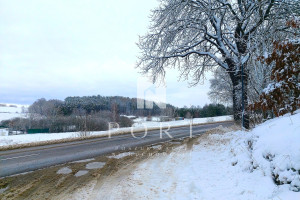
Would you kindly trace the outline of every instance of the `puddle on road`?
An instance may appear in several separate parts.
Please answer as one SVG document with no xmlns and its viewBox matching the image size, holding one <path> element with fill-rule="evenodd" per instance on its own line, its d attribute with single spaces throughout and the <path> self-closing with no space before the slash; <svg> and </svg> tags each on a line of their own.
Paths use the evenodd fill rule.
<svg viewBox="0 0 300 200">
<path fill-rule="evenodd" d="M 83 163 L 93 161 L 96 159 L 94 158 L 90 158 L 92 159 L 87 159 L 70 162 L 73 163 Z"/>
<path fill-rule="evenodd" d="M 88 163 L 86 166 L 86 169 L 98 169 L 102 168 L 105 164 L 105 162 L 90 162 L 92 163 Z"/>
<path fill-rule="evenodd" d="M 162 145 L 154 145 L 156 146 L 151 146 L 152 149 L 156 149 L 161 150 L 162 149 Z"/>
<path fill-rule="evenodd" d="M 79 177 L 87 174 L 89 172 L 86 170 L 82 170 L 78 171 L 74 176 L 76 177 Z"/>
<path fill-rule="evenodd" d="M 6 188 L 0 188 L 0 194 L 4 193 L 8 188 L 9 190 L 9 186 L 4 187 Z"/>
<path fill-rule="evenodd" d="M 64 167 L 60 169 L 57 171 L 57 174 L 68 174 L 72 173 L 72 170 L 68 167 Z"/>
<path fill-rule="evenodd" d="M 173 141 L 168 142 L 171 144 L 175 144 L 175 145 L 179 144 L 183 144 L 181 143 L 183 142 Z"/>
<path fill-rule="evenodd" d="M 116 155 L 114 154 L 110 156 L 108 156 L 108 158 L 112 158 L 119 159 L 123 158 L 127 156 L 132 156 L 136 154 L 133 152 L 123 152 L 125 153 L 121 153 Z"/>
</svg>

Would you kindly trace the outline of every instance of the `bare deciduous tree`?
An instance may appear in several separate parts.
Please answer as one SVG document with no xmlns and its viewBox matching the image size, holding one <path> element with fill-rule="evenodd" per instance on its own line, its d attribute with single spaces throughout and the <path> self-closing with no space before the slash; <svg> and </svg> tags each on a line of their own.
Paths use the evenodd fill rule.
<svg viewBox="0 0 300 200">
<path fill-rule="evenodd" d="M 249 78 L 249 82 L 247 90 L 248 90 L 248 103 L 251 104 L 259 100 L 259 96 L 261 95 L 264 88 L 269 84 L 270 80 L 271 73 L 272 67 L 260 62 L 257 58 L 263 54 L 257 54 L 254 58 L 250 58 L 248 65 L 249 67 L 248 74 Z M 210 79 L 210 90 L 208 94 L 210 99 L 216 103 L 223 103 L 232 105 L 232 99 L 233 101 L 232 92 L 233 88 L 232 83 L 228 74 L 223 68 L 217 68 L 214 72 L 214 78 Z"/>
<path fill-rule="evenodd" d="M 232 105 L 232 83 L 229 76 L 223 68 L 217 68 L 214 72 L 214 78 L 212 79 L 210 79 L 210 90 L 208 94 L 209 98 L 214 102 L 216 103 L 220 103 L 220 102 Z"/>
<path fill-rule="evenodd" d="M 150 28 L 150 32 L 145 36 L 141 37 L 138 45 L 142 52 L 138 66 L 145 73 L 151 73 L 154 82 L 164 77 L 168 67 L 175 67 L 179 69 L 181 73 L 181 77 L 185 79 L 192 79 L 191 85 L 196 85 L 204 75 L 204 72 L 215 66 L 220 66 L 228 73 L 233 86 L 232 92 L 233 100 L 234 119 L 239 121 L 243 114 L 246 120 L 244 124 L 245 128 L 249 128 L 249 119 L 247 113 L 242 112 L 242 103 L 246 107 L 248 103 L 248 96 L 247 90 L 244 90 L 244 101 L 241 100 L 242 76 L 244 79 L 244 84 L 246 89 L 248 84 L 248 61 L 257 44 L 259 44 L 259 35 L 273 34 L 276 26 L 276 31 L 286 30 L 287 26 L 281 21 L 295 14 L 291 13 L 297 10 L 299 2 L 290 0 L 235 0 L 231 1 L 225 0 L 161 0 L 160 7 L 153 11 L 152 16 L 152 24 Z M 245 73 L 241 73 L 243 68 Z M 289 9 L 293 6 L 293 10 Z"/>
</svg>

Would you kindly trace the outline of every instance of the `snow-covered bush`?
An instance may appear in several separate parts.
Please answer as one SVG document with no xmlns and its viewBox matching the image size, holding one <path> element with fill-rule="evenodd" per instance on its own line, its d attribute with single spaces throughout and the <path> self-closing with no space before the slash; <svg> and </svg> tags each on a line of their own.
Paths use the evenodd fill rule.
<svg viewBox="0 0 300 200">
<path fill-rule="evenodd" d="M 262 57 L 262 61 L 267 63 L 269 65 L 273 65 L 271 77 L 272 82 L 264 89 L 259 101 L 249 107 L 253 110 L 263 110 L 263 112 L 271 111 L 277 116 L 281 116 L 287 113 L 296 111 L 300 106 L 300 96 L 299 98 L 300 91 L 299 74 L 300 70 L 299 66 L 300 60 L 299 53 L 300 55 L 300 39 L 296 40 L 289 40 L 278 42 L 274 42 L 274 49 L 271 55 L 266 58 Z M 297 29 L 300 27 L 300 22 L 291 21 L 287 23 L 294 28 Z"/>
<path fill-rule="evenodd" d="M 258 126 L 248 133 L 246 132 L 237 132 L 236 135 L 245 135 L 248 137 L 236 137 L 238 138 L 231 143 L 233 156 L 232 163 L 234 165 L 238 165 L 247 171 L 261 170 L 265 176 L 271 177 L 276 185 L 289 184 L 290 190 L 300 192 L 300 134 L 299 130 L 300 126 L 299 124 L 300 120 L 300 110 L 297 110 L 294 115 L 288 114 L 268 121 Z"/>
</svg>

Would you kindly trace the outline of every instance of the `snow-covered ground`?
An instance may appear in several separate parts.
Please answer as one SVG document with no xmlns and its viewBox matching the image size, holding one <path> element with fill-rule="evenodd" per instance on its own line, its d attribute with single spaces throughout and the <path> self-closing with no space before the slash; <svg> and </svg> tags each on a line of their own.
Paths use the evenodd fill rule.
<svg viewBox="0 0 300 200">
<path fill-rule="evenodd" d="M 187 119 L 175 121 L 163 122 L 159 122 L 159 118 L 158 117 L 154 117 L 153 116 L 152 121 L 146 121 L 146 118 L 138 118 L 133 121 L 135 122 L 133 126 L 136 127 L 142 127 L 145 125 L 148 127 L 160 127 L 160 123 L 161 124 L 165 126 L 169 126 L 167 125 L 174 126 L 188 125 L 191 123 L 195 124 L 211 122 L 223 121 L 227 121 L 232 120 L 232 116 L 221 116 L 217 117 L 200 118 L 188 119 Z"/>
<path fill-rule="evenodd" d="M 27 115 L 22 111 L 26 111 L 28 107 L 28 105 L 12 104 L 8 104 L 0 103 L 2 105 L 7 105 L 5 106 L 0 106 L 0 121 L 5 120 L 11 119 L 17 117 L 24 117 Z M 11 107 L 12 106 L 14 107 Z"/>
<path fill-rule="evenodd" d="M 0 136 L 0 146 L 7 146 L 11 145 L 31 143 L 38 142 L 43 142 L 47 141 L 64 139 L 71 138 L 81 137 L 82 133 L 78 132 L 68 132 L 64 133 L 52 133 L 48 134 L 44 133 L 36 134 L 12 135 L 8 136 Z M 161 122 L 145 121 L 141 120 L 133 124 L 133 131 L 139 131 L 137 130 L 144 131 L 146 126 L 147 129 L 163 127 L 168 127 L 185 125 L 189 125 L 192 121 L 189 119 L 179 121 Z M 110 134 L 118 134 L 131 131 L 131 127 L 125 128 L 116 129 L 109 131 L 102 131 L 88 132 L 87 134 L 91 136 L 97 135 L 100 136 L 107 136 Z M 232 116 L 219 116 L 221 117 L 201 118 L 197 118 L 193 119 L 192 123 L 194 124 L 210 122 L 215 122 L 228 120 L 232 120 Z"/>
<path fill-rule="evenodd" d="M 151 158 L 139 164 L 129 172 L 125 173 L 120 171 L 103 181 L 103 185 L 99 186 L 93 182 L 85 189 L 83 187 L 79 192 L 72 195 L 81 199 L 89 199 L 92 195 L 94 199 L 202 199 L 209 200 L 214 199 L 218 200 L 222 199 L 261 200 L 265 199 L 280 200 L 293 200 L 300 199 L 300 192 L 294 192 L 300 190 L 300 113 L 298 109 L 297 115 L 288 115 L 268 121 L 258 126 L 249 132 L 239 131 L 224 133 L 210 134 L 206 134 L 199 138 L 191 150 L 186 150 L 184 146 L 180 146 L 170 154 L 163 154 Z M 274 176 L 281 185 L 274 184 Z"/>
</svg>

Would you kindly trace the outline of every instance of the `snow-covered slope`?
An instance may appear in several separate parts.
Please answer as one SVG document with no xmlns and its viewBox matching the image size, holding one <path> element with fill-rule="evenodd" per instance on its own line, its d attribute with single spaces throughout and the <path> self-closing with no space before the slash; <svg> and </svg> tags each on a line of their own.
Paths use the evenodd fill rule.
<svg viewBox="0 0 300 200">
<path fill-rule="evenodd" d="M 252 152 L 254 165 L 257 165 L 259 168 L 264 169 L 264 173 L 268 176 L 272 175 L 275 179 L 275 181 L 281 184 L 290 184 L 290 189 L 296 191 L 300 191 L 300 114 L 299 109 L 296 114 L 292 116 L 288 115 L 275 119 L 268 121 L 262 125 L 254 129 L 251 133 L 252 135 L 248 140 L 253 142 Z"/>
<path fill-rule="evenodd" d="M 9 119 L 17 117 L 25 117 L 25 114 L 22 112 L 27 110 L 28 106 L 29 105 L 13 104 L 8 104 L 0 103 L 0 121 Z"/>
<path fill-rule="evenodd" d="M 124 175 L 124 172 L 118 172 L 113 176 L 104 181 L 103 185 L 99 188 L 95 185 L 93 189 L 93 195 L 101 199 L 206 199 L 240 199 L 259 200 L 268 199 L 277 200 L 275 199 L 293 200 L 300 199 L 300 192 L 295 192 L 300 190 L 300 114 L 298 110 L 298 113 L 292 116 L 288 115 L 268 121 L 258 126 L 251 131 L 247 132 L 243 131 L 215 134 L 207 134 L 199 138 L 198 143 L 194 145 L 192 150 L 188 151 L 182 146 L 176 149 L 169 155 L 163 154 L 154 157 L 141 163 L 131 172 Z M 275 180 L 282 185 L 275 184 Z"/>
</svg>

